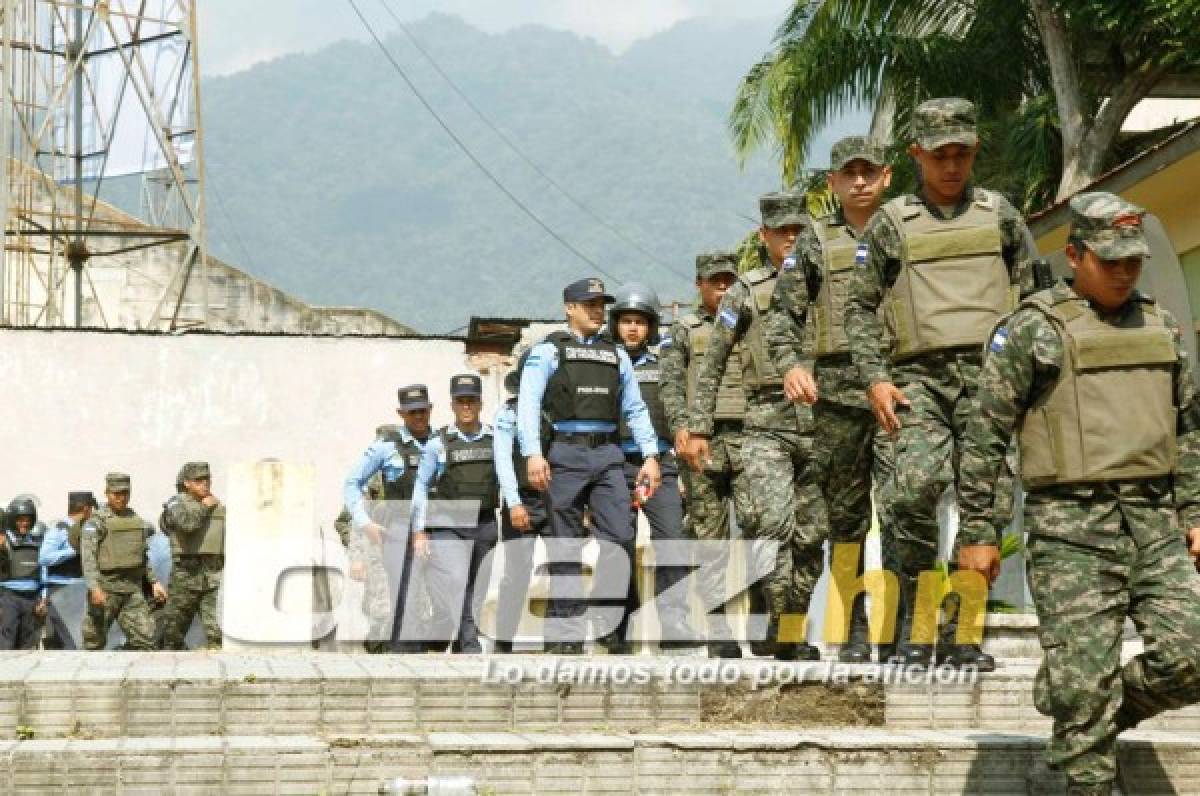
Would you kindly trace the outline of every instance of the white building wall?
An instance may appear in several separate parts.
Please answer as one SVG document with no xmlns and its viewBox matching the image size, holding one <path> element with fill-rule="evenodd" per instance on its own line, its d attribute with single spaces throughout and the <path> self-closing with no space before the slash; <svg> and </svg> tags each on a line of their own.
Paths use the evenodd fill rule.
<svg viewBox="0 0 1200 796">
<path fill-rule="evenodd" d="M 462 341 L 451 340 L 226 336 L 209 334 L 167 335 L 0 329 L 0 372 L 6 375 L 3 393 L 4 456 L 0 457 L 0 501 L 26 491 L 40 496 L 45 516 L 60 516 L 68 490 L 91 489 L 101 495 L 106 471 L 121 470 L 133 475 L 133 506 L 148 519 L 156 520 L 162 503 L 173 493 L 177 471 L 185 460 L 207 459 L 214 468 L 214 491 L 227 495 L 231 466 L 271 458 L 315 466 L 317 519 L 328 529 L 340 508 L 341 482 L 380 424 L 396 421 L 396 388 L 419 381 L 429 384 L 437 426 L 452 420 L 447 385 L 453 374 L 469 371 Z M 487 391 L 484 417 L 490 419 L 498 401 L 495 391 Z"/>
</svg>

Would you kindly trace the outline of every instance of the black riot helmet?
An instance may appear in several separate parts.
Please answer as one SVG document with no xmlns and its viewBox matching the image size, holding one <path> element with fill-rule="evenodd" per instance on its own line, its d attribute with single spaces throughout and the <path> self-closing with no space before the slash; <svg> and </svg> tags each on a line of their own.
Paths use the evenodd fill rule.
<svg viewBox="0 0 1200 796">
<path fill-rule="evenodd" d="M 633 311 L 641 313 L 649 319 L 650 329 L 646 344 L 650 346 L 656 345 L 661 339 L 659 328 L 660 322 L 659 299 L 654 290 L 640 283 L 628 283 L 618 288 L 614 294 L 614 301 L 610 306 L 608 312 L 608 331 L 614 342 L 620 343 L 620 338 L 617 332 L 617 320 L 620 314 Z"/>
<path fill-rule="evenodd" d="M 38 513 L 36 504 L 30 496 L 20 495 L 13 499 L 9 504 L 4 513 L 5 525 L 6 530 L 16 530 L 16 519 L 21 516 L 29 516 L 32 520 L 31 527 L 36 526 Z"/>
</svg>

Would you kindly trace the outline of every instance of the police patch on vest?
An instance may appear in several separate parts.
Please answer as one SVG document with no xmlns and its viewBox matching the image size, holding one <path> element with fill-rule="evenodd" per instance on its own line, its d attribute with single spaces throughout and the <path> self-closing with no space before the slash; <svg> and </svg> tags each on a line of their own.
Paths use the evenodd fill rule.
<svg viewBox="0 0 1200 796">
<path fill-rule="evenodd" d="M 609 388 L 600 386 L 581 386 L 576 389 L 577 394 L 594 395 L 609 395 L 610 391 Z"/>
<path fill-rule="evenodd" d="M 673 338 L 669 335 L 664 335 L 660 340 L 659 345 L 660 349 L 670 347 L 673 343 Z"/>
<path fill-rule="evenodd" d="M 990 352 L 999 352 L 1004 348 L 1008 340 L 1009 333 L 1006 327 L 1000 327 L 994 333 L 989 346 Z"/>
<path fill-rule="evenodd" d="M 788 255 L 784 260 L 782 266 L 782 270 L 791 270 L 795 268 L 797 260 L 794 255 Z"/>
<path fill-rule="evenodd" d="M 738 317 L 737 313 L 730 309 L 723 309 L 719 314 L 719 319 L 724 326 L 731 329 L 735 328 L 738 321 Z"/>
<path fill-rule="evenodd" d="M 493 457 L 493 452 L 491 448 L 465 448 L 451 451 L 448 458 L 450 462 L 457 464 L 468 462 L 491 461 Z"/>
<path fill-rule="evenodd" d="M 861 266 L 866 265 L 869 248 L 868 244 L 864 243 L 860 243 L 856 248 L 855 257 L 855 264 Z"/>
<path fill-rule="evenodd" d="M 576 361 L 590 361 L 614 365 L 618 365 L 618 358 L 615 351 L 584 347 L 564 346 L 564 352 L 568 360 Z"/>
<path fill-rule="evenodd" d="M 661 371 L 657 369 L 655 370 L 639 370 L 635 371 L 636 380 L 640 383 L 658 383 L 661 379 Z"/>
</svg>

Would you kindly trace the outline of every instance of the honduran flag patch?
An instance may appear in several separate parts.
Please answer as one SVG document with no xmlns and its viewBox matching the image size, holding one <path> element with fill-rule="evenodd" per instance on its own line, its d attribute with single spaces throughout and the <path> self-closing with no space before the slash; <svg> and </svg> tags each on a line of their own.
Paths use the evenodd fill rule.
<svg viewBox="0 0 1200 796">
<path fill-rule="evenodd" d="M 994 333 L 989 346 L 991 352 L 999 352 L 1004 348 L 1008 341 L 1009 333 L 1006 327 L 999 327 Z"/>
</svg>

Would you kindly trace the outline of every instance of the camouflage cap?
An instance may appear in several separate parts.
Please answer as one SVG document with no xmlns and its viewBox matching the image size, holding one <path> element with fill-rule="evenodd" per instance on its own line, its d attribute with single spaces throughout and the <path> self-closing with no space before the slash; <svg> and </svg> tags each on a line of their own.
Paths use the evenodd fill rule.
<svg viewBox="0 0 1200 796">
<path fill-rule="evenodd" d="M 1104 192 L 1090 192 L 1077 195 L 1070 200 L 1071 218 L 1070 237 L 1080 240 L 1103 260 L 1114 260 L 1130 257 L 1149 257 L 1150 249 L 1144 233 L 1143 224 L 1144 209 L 1128 202 L 1115 194 Z"/>
<path fill-rule="evenodd" d="M 450 384 L 450 393 L 451 397 L 471 397 L 482 398 L 482 382 L 480 377 L 475 374 L 459 374 L 452 378 Z"/>
<path fill-rule="evenodd" d="M 94 509 L 98 507 L 96 499 L 94 495 L 91 491 L 81 491 L 69 491 L 67 500 L 68 510 L 72 512 L 79 511 L 89 506 Z"/>
<path fill-rule="evenodd" d="M 179 477 L 182 480 L 196 480 L 206 478 L 212 478 L 208 462 L 202 461 L 187 462 L 182 468 Z"/>
<path fill-rule="evenodd" d="M 850 136 L 837 141 L 831 149 L 830 166 L 831 170 L 841 170 L 848 164 L 855 160 L 863 160 L 876 166 L 882 166 L 886 165 L 883 148 L 869 138 L 862 136 Z"/>
<path fill-rule="evenodd" d="M 722 250 L 708 252 L 698 255 L 696 259 L 696 279 L 707 279 L 722 273 L 737 275 L 739 262 L 738 254 L 731 251 Z"/>
<path fill-rule="evenodd" d="M 978 142 L 976 109 L 973 103 L 961 98 L 940 98 L 926 101 L 916 107 L 913 117 L 913 131 L 916 142 L 925 150 L 933 150 L 946 145 L 955 143 L 970 147 L 975 146 Z"/>
<path fill-rule="evenodd" d="M 800 192 L 769 193 L 760 198 L 760 210 L 763 226 L 773 229 L 802 223 L 807 215 L 807 207 L 805 195 Z"/>
<path fill-rule="evenodd" d="M 105 479 L 106 489 L 112 492 L 127 491 L 131 491 L 131 478 L 128 474 L 116 472 L 107 473 Z"/>
</svg>

